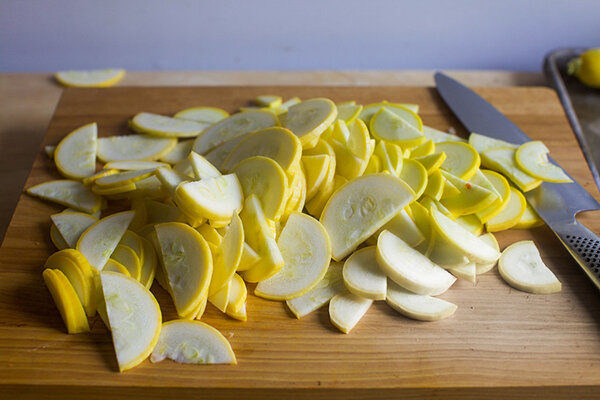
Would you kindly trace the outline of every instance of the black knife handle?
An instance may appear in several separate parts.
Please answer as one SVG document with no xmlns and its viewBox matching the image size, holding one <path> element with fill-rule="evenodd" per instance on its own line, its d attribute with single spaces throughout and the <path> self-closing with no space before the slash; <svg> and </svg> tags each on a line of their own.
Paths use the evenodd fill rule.
<svg viewBox="0 0 600 400">
<path fill-rule="evenodd" d="M 575 220 L 573 223 L 553 227 L 556 234 L 580 266 L 597 287 L 600 291 L 600 237 Z"/>
</svg>

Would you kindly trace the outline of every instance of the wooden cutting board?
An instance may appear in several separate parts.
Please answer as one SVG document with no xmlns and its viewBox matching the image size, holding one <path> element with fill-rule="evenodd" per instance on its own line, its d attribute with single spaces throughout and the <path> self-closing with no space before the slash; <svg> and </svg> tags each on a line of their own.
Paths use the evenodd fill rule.
<svg viewBox="0 0 600 400">
<path fill-rule="evenodd" d="M 217 328 L 229 339 L 238 358 L 237 366 L 194 366 L 165 361 L 154 365 L 147 361 L 132 370 L 119 374 L 109 333 L 97 317 L 91 320 L 91 334 L 68 335 L 41 277 L 43 261 L 55 250 L 49 240 L 50 215 L 62 209 L 22 194 L 0 252 L 0 397 L 11 398 L 102 398 L 113 395 L 147 398 L 237 398 L 244 397 L 270 399 L 305 398 L 382 398 L 423 395 L 447 398 L 529 396 L 576 398 L 597 396 L 600 380 L 600 295 L 551 232 L 544 227 L 526 231 L 508 231 L 497 234 L 502 247 L 517 240 L 532 239 L 538 246 L 545 261 L 563 283 L 562 293 L 547 295 L 532 295 L 509 288 L 495 270 L 480 276 L 476 286 L 460 280 L 442 297 L 459 305 L 455 316 L 439 322 L 419 322 L 402 317 L 382 302 L 376 302 L 356 328 L 348 336 L 337 331 L 329 322 L 327 306 L 297 321 L 283 304 L 248 296 L 248 322 L 234 321 L 209 305 L 203 320 Z M 187 107 L 211 104 L 233 112 L 258 94 L 273 93 L 285 97 L 328 97 L 338 102 L 352 99 L 364 104 L 384 100 L 419 103 L 424 124 L 445 130 L 451 127 L 465 133 L 433 89 L 408 87 L 221 87 L 133 88 L 122 87 L 107 89 L 67 89 L 59 104 L 43 145 L 55 145 L 70 130 L 96 120 L 101 136 L 126 133 L 127 119 L 141 111 L 170 114 Z M 555 158 L 598 199 L 598 193 L 559 103 L 553 91 L 543 88 L 484 88 L 476 90 L 533 137 L 545 141 Z M 25 187 L 60 177 L 41 148 Z M 155 284 L 152 289 L 161 305 L 165 322 L 175 317 L 174 308 L 165 291 Z M 587 213 L 581 220 L 596 232 L 600 232 L 600 213 Z"/>
</svg>

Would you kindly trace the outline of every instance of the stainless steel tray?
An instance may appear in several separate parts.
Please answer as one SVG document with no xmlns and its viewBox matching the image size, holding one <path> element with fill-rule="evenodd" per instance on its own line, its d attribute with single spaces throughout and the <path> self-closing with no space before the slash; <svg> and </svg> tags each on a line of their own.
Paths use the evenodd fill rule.
<svg viewBox="0 0 600 400">
<path fill-rule="evenodd" d="M 585 48 L 566 48 L 552 51 L 545 57 L 543 70 L 549 82 L 557 92 L 576 136 L 582 149 L 597 186 L 600 188 L 600 176 L 598 172 L 600 165 L 600 89 L 589 88 L 581 83 L 574 77 L 567 74 L 567 65 L 570 60 L 578 56 L 586 50 Z"/>
</svg>

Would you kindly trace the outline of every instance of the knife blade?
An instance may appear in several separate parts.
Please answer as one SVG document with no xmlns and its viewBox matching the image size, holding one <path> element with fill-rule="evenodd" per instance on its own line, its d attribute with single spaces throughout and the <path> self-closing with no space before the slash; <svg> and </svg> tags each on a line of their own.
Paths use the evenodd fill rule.
<svg viewBox="0 0 600 400">
<path fill-rule="evenodd" d="M 524 194 L 530 204 L 553 231 L 587 275 L 600 291 L 600 237 L 577 221 L 575 217 L 578 212 L 588 210 L 600 210 L 600 204 L 578 183 L 571 176 L 572 183 L 555 183 L 545 182 L 539 187 Z M 438 92 L 444 101 L 469 132 L 473 132 L 519 145 L 531 140 L 528 135 L 488 102 L 472 90 L 446 75 L 437 71 L 434 78 Z M 555 161 L 549 158 L 550 161 L 558 165 Z"/>
</svg>

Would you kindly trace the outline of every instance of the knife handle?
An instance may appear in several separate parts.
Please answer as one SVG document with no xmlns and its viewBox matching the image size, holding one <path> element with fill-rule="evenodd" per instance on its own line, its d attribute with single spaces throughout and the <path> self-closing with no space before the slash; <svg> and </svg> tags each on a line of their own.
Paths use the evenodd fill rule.
<svg viewBox="0 0 600 400">
<path fill-rule="evenodd" d="M 563 244 L 588 276 L 600 291 L 600 237 L 575 220 L 573 223 L 563 225 L 555 228 L 555 232 Z"/>
</svg>

